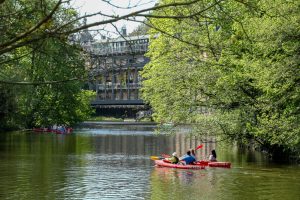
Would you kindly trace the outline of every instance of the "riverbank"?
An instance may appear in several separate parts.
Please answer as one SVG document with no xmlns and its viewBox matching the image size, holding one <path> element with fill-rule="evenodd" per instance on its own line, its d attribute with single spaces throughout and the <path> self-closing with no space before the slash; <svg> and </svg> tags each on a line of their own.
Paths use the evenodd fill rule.
<svg viewBox="0 0 300 200">
<path fill-rule="evenodd" d="M 157 125 L 157 123 L 153 122 L 140 122 L 132 120 L 125 120 L 123 121 L 85 121 L 81 123 L 76 126 L 78 128 L 100 128 L 104 126 L 134 126 L 151 126 L 156 127 Z"/>
</svg>

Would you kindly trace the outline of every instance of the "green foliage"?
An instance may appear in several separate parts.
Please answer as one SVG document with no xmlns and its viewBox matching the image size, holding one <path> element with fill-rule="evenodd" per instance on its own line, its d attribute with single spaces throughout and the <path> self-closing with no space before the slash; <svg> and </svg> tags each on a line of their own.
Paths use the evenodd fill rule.
<svg viewBox="0 0 300 200">
<path fill-rule="evenodd" d="M 135 36 L 146 35 L 149 30 L 149 26 L 147 26 L 144 24 L 140 24 L 139 26 L 130 33 L 127 35 L 131 36 Z"/>
<path fill-rule="evenodd" d="M 122 122 L 125 121 L 121 118 L 110 117 L 100 116 L 95 116 L 88 118 L 87 121 L 111 121 L 118 122 Z"/>
<path fill-rule="evenodd" d="M 8 129 L 11 127 L 15 126 L 15 124 L 11 117 L 16 110 L 16 103 L 15 96 L 13 92 L 14 91 L 14 87 L 5 87 L 1 85 L 0 86 L 0 130 L 3 130 Z"/>
<path fill-rule="evenodd" d="M 268 0 L 264 1 L 225 1 L 206 9 L 213 4 L 209 1 L 200 1 L 194 8 L 184 7 L 180 10 L 172 9 L 156 11 L 155 15 L 166 14 L 174 16 L 188 16 L 195 12 L 202 13 L 196 16 L 180 19 L 165 19 L 159 18 L 150 20 L 155 28 L 149 30 L 152 35 L 149 56 L 152 60 L 145 68 L 142 75 L 145 80 L 143 84 L 143 99 L 150 103 L 155 112 L 154 116 L 155 120 L 163 122 L 186 123 L 195 123 L 198 128 L 197 133 L 215 135 L 245 143 L 254 142 L 258 145 L 271 151 L 275 148 L 290 152 L 300 152 L 300 121 L 299 69 L 300 35 L 299 24 L 300 18 L 299 11 L 300 5 L 298 1 Z M 158 34 L 162 29 L 169 34 Z M 161 1 L 162 4 L 169 1 Z"/>
<path fill-rule="evenodd" d="M 0 55 L 0 81 L 8 81 L 16 84 L 11 84 L 1 83 L 0 88 L 4 89 L 0 98 L 3 103 L 0 109 L 0 116 L 1 123 L 11 126 L 13 122 L 20 127 L 25 127 L 29 128 L 37 126 L 46 126 L 56 124 L 61 124 L 72 125 L 89 117 L 92 112 L 90 105 L 91 98 L 96 94 L 91 93 L 93 92 L 81 90 L 83 83 L 80 79 L 86 75 L 85 64 L 82 52 L 80 47 L 70 44 L 66 35 L 61 35 L 57 32 L 57 36 L 48 37 L 45 33 L 51 28 L 52 30 L 63 21 L 74 19 L 78 14 L 72 9 L 64 7 L 60 7 L 51 18 L 39 28 L 34 31 L 27 37 L 17 42 L 24 43 L 18 47 Z M 40 2 L 19 0 L 13 2 L 7 1 L 0 6 L 0 18 L 1 16 L 0 28 L 4 27 L 3 32 L 0 36 L 0 46 L 17 39 L 18 35 L 22 35 L 31 28 L 37 25 L 41 20 L 47 17 L 57 2 L 50 0 Z M 59 31 L 66 31 L 75 26 L 75 24 L 65 26 Z M 33 83 L 30 85 L 22 84 L 18 85 L 17 82 L 26 82 Z M 44 37 L 43 40 L 34 40 L 40 37 Z M 28 40 L 32 41 L 27 44 Z"/>
</svg>

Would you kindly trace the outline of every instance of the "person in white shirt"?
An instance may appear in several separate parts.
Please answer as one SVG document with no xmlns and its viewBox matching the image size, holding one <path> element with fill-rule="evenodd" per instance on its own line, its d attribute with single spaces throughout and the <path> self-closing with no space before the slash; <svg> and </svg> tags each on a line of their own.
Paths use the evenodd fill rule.
<svg viewBox="0 0 300 200">
<path fill-rule="evenodd" d="M 212 149 L 211 154 L 209 157 L 209 161 L 213 162 L 216 161 L 217 161 L 217 157 L 216 152 L 217 151 L 213 150 Z"/>
</svg>

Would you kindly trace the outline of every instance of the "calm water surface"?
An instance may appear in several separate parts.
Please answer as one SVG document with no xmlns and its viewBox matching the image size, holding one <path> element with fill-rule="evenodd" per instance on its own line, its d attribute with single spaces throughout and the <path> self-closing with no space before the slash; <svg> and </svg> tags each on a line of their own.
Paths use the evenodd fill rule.
<svg viewBox="0 0 300 200">
<path fill-rule="evenodd" d="M 20 132 L 0 134 L 0 199 L 132 199 L 176 199 L 180 200 L 189 199 L 300 199 L 300 165 L 280 165 L 272 163 L 266 159 L 264 155 L 257 152 L 241 151 L 234 147 L 223 144 L 208 143 L 196 153 L 198 158 L 206 157 L 212 149 L 216 148 L 219 160 L 232 162 L 232 169 L 208 168 L 204 170 L 187 170 L 160 168 L 154 167 L 154 162 L 150 160 L 149 156 L 175 152 L 182 154 L 189 148 L 197 146 L 201 143 L 185 134 L 177 134 L 173 136 L 155 135 L 152 127 L 126 126 L 128 127 L 104 127 L 97 129 L 86 129 L 76 130 L 74 134 L 68 135 L 25 133 Z"/>
</svg>

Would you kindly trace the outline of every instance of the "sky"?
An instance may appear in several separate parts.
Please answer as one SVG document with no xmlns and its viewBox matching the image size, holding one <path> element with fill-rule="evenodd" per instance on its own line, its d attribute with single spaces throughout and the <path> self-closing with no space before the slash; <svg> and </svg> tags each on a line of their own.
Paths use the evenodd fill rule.
<svg viewBox="0 0 300 200">
<path fill-rule="evenodd" d="M 71 5 L 77 9 L 81 15 L 95 13 L 100 11 L 105 14 L 116 14 L 120 16 L 139 10 L 147 8 L 152 7 L 155 5 L 156 0 L 72 0 L 72 4 Z M 120 30 L 122 26 L 126 26 L 127 30 L 127 34 L 133 31 L 139 24 L 135 22 L 124 21 L 122 21 L 115 23 L 116 27 Z M 105 18 L 99 16 L 95 16 L 87 19 L 87 23 L 91 23 L 96 22 L 100 20 L 103 20 Z M 98 28 L 103 28 L 111 33 L 108 34 L 113 34 L 113 32 L 117 33 L 114 27 L 110 25 L 106 25 L 105 27 L 100 27 Z M 112 4 L 123 8 L 117 8 L 113 6 L 106 2 L 110 2 Z M 133 7 L 129 9 L 124 9 L 129 7 Z M 93 31 L 93 28 L 88 29 Z"/>
</svg>

